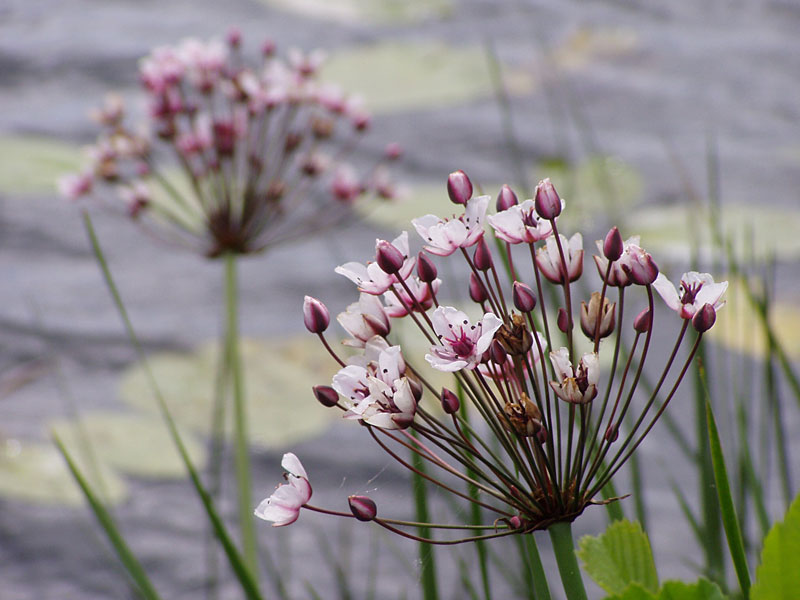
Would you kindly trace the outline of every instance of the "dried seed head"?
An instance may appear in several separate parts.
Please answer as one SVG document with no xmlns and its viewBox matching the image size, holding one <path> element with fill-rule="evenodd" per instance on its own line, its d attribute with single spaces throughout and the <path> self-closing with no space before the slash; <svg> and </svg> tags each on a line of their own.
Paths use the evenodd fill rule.
<svg viewBox="0 0 800 600">
<path fill-rule="evenodd" d="M 527 437 L 536 435 L 542 428 L 541 413 L 536 405 L 529 398 L 526 393 L 522 393 L 517 401 L 513 402 L 506 402 L 502 414 L 499 415 L 501 421 L 506 429 L 515 433 L 520 436 Z"/>
<path fill-rule="evenodd" d="M 522 356 L 526 355 L 532 346 L 533 342 L 533 338 L 530 331 L 527 326 L 524 318 L 521 315 L 515 314 L 511 318 L 511 325 L 503 324 L 497 331 L 495 341 L 499 341 L 503 348 L 511 355 Z"/>
<path fill-rule="evenodd" d="M 592 292 L 589 304 L 581 302 L 580 322 L 582 331 L 590 340 L 594 340 L 596 336 L 600 339 L 607 337 L 613 332 L 615 325 L 615 304 L 610 302 L 607 297 L 603 297 L 602 307 L 601 304 L 601 294 L 598 292 Z"/>
</svg>

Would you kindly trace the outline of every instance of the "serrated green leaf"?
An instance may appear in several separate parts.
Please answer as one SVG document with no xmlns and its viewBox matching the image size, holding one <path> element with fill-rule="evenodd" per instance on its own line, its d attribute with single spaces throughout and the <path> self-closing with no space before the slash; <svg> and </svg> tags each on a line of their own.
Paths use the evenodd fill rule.
<svg viewBox="0 0 800 600">
<path fill-rule="evenodd" d="M 637 583 L 633 583 L 626 588 L 623 593 L 606 597 L 606 600 L 658 600 L 658 596 L 654 593 L 643 587 Z"/>
<path fill-rule="evenodd" d="M 765 539 L 761 557 L 761 562 L 756 573 L 756 582 L 751 589 L 750 600 L 788 600 L 800 597 L 800 495 L 792 503 L 783 522 L 773 526 Z"/>
<path fill-rule="evenodd" d="M 9 135 L 0 137 L 0 193 L 17 194 L 55 193 L 57 178 L 65 174 L 76 172 L 80 169 L 84 161 L 84 157 L 78 147 L 55 139 L 38 136 Z"/>
<path fill-rule="evenodd" d="M 631 583 L 641 584 L 647 590 L 654 591 L 658 590 L 658 578 L 648 538 L 638 523 L 625 520 L 613 522 L 601 536 L 586 536 L 580 540 L 578 554 L 588 575 L 602 588 L 611 594 L 622 594 Z"/>
<path fill-rule="evenodd" d="M 657 593 L 653 593 L 637 583 L 631 584 L 623 593 L 607 597 L 605 600 L 723 600 L 727 598 L 716 584 L 702 578 L 693 584 L 678 581 L 667 581 Z"/>
</svg>

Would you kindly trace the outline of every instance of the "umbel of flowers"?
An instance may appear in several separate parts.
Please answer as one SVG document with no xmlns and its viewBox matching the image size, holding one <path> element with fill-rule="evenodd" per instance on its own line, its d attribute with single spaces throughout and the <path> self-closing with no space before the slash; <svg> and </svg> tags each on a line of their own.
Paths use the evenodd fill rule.
<svg viewBox="0 0 800 600">
<path fill-rule="evenodd" d="M 489 516 L 484 528 L 464 524 L 465 537 L 430 542 L 453 543 L 533 532 L 576 519 L 597 496 L 643 440 L 671 401 L 705 333 L 714 323 L 727 283 L 715 283 L 709 274 L 686 273 L 677 289 L 666 279 L 635 236 L 624 241 L 616 226 L 598 243 L 593 262 L 599 277 L 587 276 L 581 233 L 567 237 L 559 231 L 559 216 L 566 207 L 549 180 L 538 183 L 534 198 L 520 203 L 511 188 L 504 186 L 496 201 L 496 214 L 486 215 L 490 196 L 473 197 L 470 180 L 459 170 L 447 180 L 450 198 L 461 210 L 450 219 L 427 214 L 411 222 L 424 243 L 424 252 L 410 256 L 407 232 L 391 242 L 378 239 L 374 262 L 344 264 L 335 270 L 357 284 L 361 297 L 337 318 L 350 337 L 344 343 L 362 350 L 346 360 L 329 345 L 324 335 L 331 317 L 322 302 L 306 296 L 304 311 L 306 327 L 319 338 L 341 367 L 331 383 L 314 387 L 316 398 L 325 406 L 340 409 L 346 419 L 359 420 L 377 445 L 408 469 L 416 470 L 402 455 L 413 451 L 434 467 L 422 476 L 460 499 L 480 505 Z M 364 496 L 350 496 L 351 514 L 310 506 L 311 490 L 306 473 L 295 456 L 288 453 L 283 460 L 289 482 L 260 504 L 255 515 L 282 526 L 293 522 L 303 508 L 372 521 L 401 535 L 421 539 L 405 529 L 413 524 L 378 516 L 376 503 Z M 636 393 L 656 332 L 654 290 L 679 314 L 660 325 L 660 333 L 675 340 L 651 394 Z M 462 309 L 439 302 L 446 285 L 438 279 L 436 262 L 447 257 L 465 261 L 469 280 L 448 282 L 448 296 L 468 295 L 474 306 Z M 392 340 L 392 321 L 411 318 L 429 345 L 425 356 L 410 356 Z M 452 387 L 434 388 L 420 367 L 424 360 L 435 370 L 453 373 Z M 462 491 L 466 483 L 481 491 L 477 496 Z M 608 357 L 608 366 L 601 368 L 600 351 Z"/>
<path fill-rule="evenodd" d="M 94 115 L 102 129 L 96 144 L 89 149 L 90 164 L 83 173 L 63 177 L 59 182 L 60 193 L 72 199 L 95 194 L 111 200 L 152 233 L 184 244 L 211 257 L 251 253 L 336 223 L 348 215 L 354 202 L 365 197 L 391 197 L 394 193 L 383 163 L 400 155 L 395 144 L 361 175 L 345 162 L 369 127 L 370 119 L 357 98 L 346 96 L 336 85 L 320 83 L 316 75 L 322 59 L 318 51 L 307 55 L 295 49 L 282 59 L 271 42 L 263 43 L 260 62 L 246 61 L 239 32 L 231 29 L 225 41 L 188 39 L 177 45 L 156 48 L 139 63 L 139 78 L 145 98 L 147 120 L 142 126 L 131 126 L 121 98 L 112 95 Z"/>
</svg>

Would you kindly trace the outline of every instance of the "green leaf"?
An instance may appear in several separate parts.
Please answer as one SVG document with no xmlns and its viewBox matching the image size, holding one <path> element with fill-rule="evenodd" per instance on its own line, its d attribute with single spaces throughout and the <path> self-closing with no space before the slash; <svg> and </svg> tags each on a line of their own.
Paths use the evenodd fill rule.
<svg viewBox="0 0 800 600">
<path fill-rule="evenodd" d="M 0 193 L 21 194 L 54 193 L 56 189 L 56 181 L 60 176 L 79 171 L 85 159 L 78 147 L 55 139 L 38 136 L 10 136 L 0 136 Z"/>
<path fill-rule="evenodd" d="M 751 590 L 751 600 L 785 600 L 796 599 L 800 593 L 800 495 L 792 503 L 783 523 L 776 523 L 769 532 L 765 540 L 761 556 L 761 563 L 756 572 L 756 581 Z"/>
<path fill-rule="evenodd" d="M 637 583 L 630 584 L 621 594 L 609 596 L 604 600 L 658 600 L 658 596 L 654 593 Z"/>
<path fill-rule="evenodd" d="M 623 593 L 607 597 L 606 600 L 727 600 L 718 585 L 702 578 L 693 584 L 677 581 L 666 581 L 657 594 L 648 590 L 636 583 L 630 585 Z"/>
<path fill-rule="evenodd" d="M 648 538 L 638 523 L 625 520 L 612 522 L 601 536 L 586 536 L 580 540 L 578 554 L 588 575 L 602 588 L 611 594 L 620 594 L 632 583 L 639 583 L 647 590 L 654 591 L 658 590 L 658 578 Z"/>
<path fill-rule="evenodd" d="M 84 414 L 79 422 L 72 420 L 58 420 L 51 423 L 51 428 L 73 455 L 77 455 L 83 443 L 87 442 L 102 462 L 131 475 L 158 478 L 182 478 L 186 476 L 186 470 L 162 419 L 150 414 L 99 411 Z M 180 433 L 192 461 L 198 468 L 202 468 L 206 460 L 206 450 L 201 442 L 185 432 Z"/>
<path fill-rule="evenodd" d="M 490 97 L 493 91 L 493 85 L 484 49 L 478 46 L 456 47 L 434 42 L 384 42 L 343 50 L 333 55 L 321 69 L 321 79 L 363 97 L 368 108 L 374 112 L 388 112 L 418 109 L 430 109 L 446 107 L 476 99 Z M 533 89 L 533 81 L 529 72 L 519 69 L 504 69 L 505 83 L 511 94 L 527 93 Z"/>
</svg>

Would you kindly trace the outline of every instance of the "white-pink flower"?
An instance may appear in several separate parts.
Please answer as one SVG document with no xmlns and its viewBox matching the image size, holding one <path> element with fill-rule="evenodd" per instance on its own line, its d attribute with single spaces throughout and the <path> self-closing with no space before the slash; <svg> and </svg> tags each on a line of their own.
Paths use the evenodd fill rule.
<svg viewBox="0 0 800 600">
<path fill-rule="evenodd" d="M 626 254 L 630 254 L 632 247 L 639 247 L 640 241 L 640 236 L 636 235 L 623 242 L 623 254 L 620 259 L 612 263 L 607 282 L 609 286 L 620 287 L 626 287 L 632 283 L 628 274 L 622 266 L 627 263 L 627 259 L 623 260 Z M 597 240 L 596 243 L 599 254 L 593 257 L 597 267 L 601 279 L 605 278 L 608 267 L 608 260 L 604 255 L 602 240 Z"/>
<path fill-rule="evenodd" d="M 361 420 L 368 424 L 385 429 L 402 429 L 407 427 L 413 422 L 417 404 L 410 382 L 404 375 L 405 365 L 399 346 L 389 346 L 383 339 L 374 339 L 367 343 L 364 356 L 339 371 L 333 378 L 332 386 L 342 397 L 342 404 L 348 408 L 344 415 L 345 418 Z"/>
<path fill-rule="evenodd" d="M 564 283 L 561 255 L 555 238 L 551 236 L 547 239 L 546 244 L 537 251 L 536 262 L 542 274 L 550 281 L 554 283 Z M 559 238 L 566 263 L 567 278 L 571 282 L 576 280 L 582 275 L 584 253 L 582 245 L 582 237 L 580 233 L 575 233 L 569 240 L 559 233 Z"/>
<path fill-rule="evenodd" d="M 264 520 L 272 521 L 274 527 L 290 525 L 297 520 L 300 510 L 311 498 L 312 490 L 305 469 L 297 457 L 292 453 L 285 453 L 282 459 L 281 465 L 286 472 L 284 476 L 289 483 L 279 485 L 273 494 L 261 502 L 255 510 L 255 516 Z"/>
<path fill-rule="evenodd" d="M 508 353 L 505 363 L 502 366 L 492 360 L 479 364 L 478 369 L 483 376 L 488 378 L 504 380 L 505 379 L 514 380 L 516 376 L 515 365 L 513 357 Z M 539 347 L 541 347 L 543 353 L 547 348 L 547 340 L 540 332 L 535 333 L 538 344 L 534 343 L 527 355 L 528 364 L 532 369 L 537 368 L 540 358 Z M 528 369 L 523 369 L 523 374 L 527 377 L 529 373 Z"/>
<path fill-rule="evenodd" d="M 379 295 L 384 293 L 395 283 L 399 281 L 398 276 L 404 280 L 408 278 L 416 265 L 416 257 L 409 257 L 408 233 L 404 231 L 391 242 L 403 255 L 405 260 L 399 273 L 391 275 L 384 272 L 376 262 L 370 261 L 366 265 L 356 262 L 349 262 L 335 268 L 335 272 L 346 277 L 355 283 L 360 291 L 370 294 Z M 384 240 L 377 239 L 376 247 Z"/>
<path fill-rule="evenodd" d="M 590 402 L 597 394 L 597 385 L 599 378 L 599 361 L 596 353 L 587 353 L 583 355 L 576 370 L 572 366 L 567 348 L 562 347 L 558 351 L 550 353 L 550 358 L 558 380 L 548 382 L 556 395 L 563 400 L 575 404 L 582 404 Z"/>
<path fill-rule="evenodd" d="M 385 312 L 391 317 L 396 318 L 401 318 L 408 314 L 408 308 L 412 311 L 419 311 L 420 305 L 423 310 L 428 310 L 433 304 L 433 296 L 431 291 L 436 294 L 441 283 L 439 278 L 434 279 L 429 286 L 427 283 L 423 282 L 417 277 L 410 277 L 405 282 L 413 295 L 413 299 L 408 293 L 404 287 L 400 285 L 395 286 L 393 291 L 389 291 L 384 294 L 384 298 L 386 302 Z"/>
<path fill-rule="evenodd" d="M 487 217 L 487 221 L 495 230 L 497 237 L 512 244 L 525 243 L 531 244 L 549 237 L 552 233 L 552 223 L 538 216 L 535 211 L 534 200 L 528 199 L 520 204 L 511 206 L 508 209 Z"/>
<path fill-rule="evenodd" d="M 448 256 L 460 248 L 465 248 L 473 245 L 478 242 L 483 234 L 483 223 L 490 196 L 474 197 L 467 202 L 465 212 L 461 217 L 448 220 L 443 219 L 431 214 L 412 220 L 413 225 L 426 244 L 425 250 L 433 254 L 441 256 Z"/>
<path fill-rule="evenodd" d="M 81 197 L 90 193 L 93 185 L 93 176 L 91 172 L 85 172 L 78 174 L 69 174 L 61 176 L 57 181 L 57 187 L 60 195 L 69 200 L 76 200 Z"/>
<path fill-rule="evenodd" d="M 364 347 L 365 343 L 375 336 L 384 336 L 388 334 L 391 327 L 388 315 L 379 297 L 371 294 L 361 293 L 358 301 L 349 305 L 346 311 L 339 314 L 336 319 L 352 338 L 342 341 L 344 345 L 356 347 Z"/>
<path fill-rule="evenodd" d="M 654 281 L 653 286 L 668 306 L 677 312 L 683 319 L 691 319 L 706 304 L 710 304 L 716 311 L 726 303 L 720 299 L 728 287 L 728 281 L 716 283 L 710 274 L 691 271 L 682 276 L 680 282 L 680 293 L 676 288 L 661 272 Z"/>
<path fill-rule="evenodd" d="M 465 313 L 453 307 L 443 307 L 439 306 L 434 312 L 431 319 L 434 330 L 442 345 L 432 346 L 430 352 L 425 357 L 432 367 L 440 371 L 453 372 L 466 368 L 471 370 L 477 366 L 481 359 L 484 352 L 489 348 L 495 333 L 502 326 L 502 321 L 492 313 L 486 313 L 478 323 L 472 324 Z"/>
</svg>

